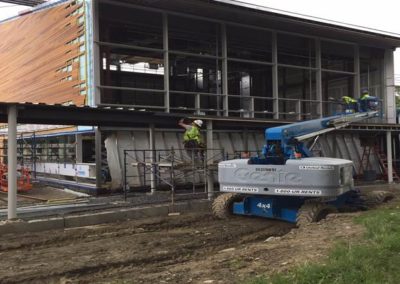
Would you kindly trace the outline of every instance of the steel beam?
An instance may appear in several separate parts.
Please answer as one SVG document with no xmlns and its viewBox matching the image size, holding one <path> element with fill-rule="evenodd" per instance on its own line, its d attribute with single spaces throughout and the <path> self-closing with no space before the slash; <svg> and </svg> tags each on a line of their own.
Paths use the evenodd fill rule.
<svg viewBox="0 0 400 284">
<path fill-rule="evenodd" d="M 8 161 L 8 218 L 9 220 L 17 218 L 17 109 L 16 105 L 9 105 L 8 110 L 8 151 L 7 155 Z"/>
</svg>

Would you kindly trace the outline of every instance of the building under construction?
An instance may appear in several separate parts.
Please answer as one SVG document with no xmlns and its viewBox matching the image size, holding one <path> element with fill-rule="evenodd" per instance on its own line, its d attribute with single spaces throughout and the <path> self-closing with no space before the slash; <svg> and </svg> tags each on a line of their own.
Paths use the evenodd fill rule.
<svg viewBox="0 0 400 284">
<path fill-rule="evenodd" d="M 380 117 L 319 138 L 314 149 L 317 155 L 353 159 L 355 175 L 361 175 L 366 171 L 373 171 L 388 177 L 389 181 L 399 176 L 390 174 L 392 161 L 397 162 L 399 150 L 394 91 L 394 69 L 393 52 L 400 44 L 399 35 L 283 12 L 230 0 L 172 0 L 168 1 L 116 0 L 64 0 L 45 2 L 18 16 L 0 23 L 0 73 L 2 77 L 0 84 L 1 101 L 72 105 L 136 112 L 136 119 L 128 123 L 96 127 L 74 126 L 19 126 L 19 162 L 30 166 L 36 175 L 45 181 L 94 190 L 105 187 L 116 188 L 145 185 L 147 176 L 139 167 L 148 158 L 155 160 L 155 155 L 168 157 L 172 153 L 180 160 L 184 160 L 182 133 L 177 124 L 180 117 L 205 120 L 204 134 L 208 149 L 213 149 L 212 160 L 217 161 L 245 153 L 255 154 L 264 145 L 264 129 L 270 126 L 322 117 L 341 112 L 341 96 L 359 97 L 362 89 L 368 89 L 370 94 L 379 98 L 382 112 Z M 54 124 L 60 124 L 58 117 L 54 117 Z"/>
</svg>

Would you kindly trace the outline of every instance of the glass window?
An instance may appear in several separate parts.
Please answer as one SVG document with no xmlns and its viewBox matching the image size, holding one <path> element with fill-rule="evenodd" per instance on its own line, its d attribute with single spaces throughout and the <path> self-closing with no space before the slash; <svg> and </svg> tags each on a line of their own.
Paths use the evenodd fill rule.
<svg viewBox="0 0 400 284">
<path fill-rule="evenodd" d="M 169 16 L 168 19 L 169 45 L 169 49 L 172 50 L 182 51 L 197 54 L 201 54 L 216 55 L 220 53 L 219 29 L 216 23 L 209 22 L 195 19 L 175 16 Z"/>
<path fill-rule="evenodd" d="M 236 58 L 269 62 L 272 62 L 272 35 L 270 32 L 261 30 L 234 26 L 227 26 L 227 45 L 228 57 L 232 58 Z"/>
<path fill-rule="evenodd" d="M 104 46 L 101 49 L 102 60 L 101 79 L 101 84 L 108 86 L 154 89 L 164 89 L 164 81 L 163 77 L 164 73 L 163 58 L 163 54 L 156 52 L 141 51 L 129 49 L 111 48 Z"/>
<path fill-rule="evenodd" d="M 272 67 L 264 65 L 238 62 L 231 61 L 233 62 L 228 62 L 228 88 L 230 97 L 229 98 L 229 107 L 230 115 L 245 117 L 251 117 L 253 111 L 256 111 L 260 113 L 264 113 L 271 112 L 273 103 L 272 100 L 266 99 L 254 99 L 251 97 L 259 97 L 272 98 Z"/>
<path fill-rule="evenodd" d="M 381 49 L 369 47 L 360 47 L 360 85 L 361 89 L 366 88 L 369 90 L 370 94 L 382 98 L 382 91 L 383 67 L 384 53 L 384 49 Z"/>
<path fill-rule="evenodd" d="M 349 44 L 345 44 L 334 42 L 325 41 L 321 41 L 321 64 L 323 69 L 327 69 L 341 71 L 354 72 L 354 46 Z"/>
<path fill-rule="evenodd" d="M 282 64 L 302 66 L 311 67 L 315 67 L 315 41 L 312 39 L 295 36 L 284 34 L 277 34 L 278 56 L 278 63 Z"/>
<path fill-rule="evenodd" d="M 105 3 L 100 3 L 99 10 L 100 41 L 131 45 L 163 49 L 162 14 L 131 8 L 107 4 Z"/>
<path fill-rule="evenodd" d="M 170 89 L 177 91 L 197 92 L 210 93 L 221 93 L 221 73 L 220 68 L 221 64 L 220 60 L 203 58 L 192 56 L 178 55 L 170 54 Z"/>
<path fill-rule="evenodd" d="M 342 74 L 335 73 L 329 72 L 322 72 L 322 83 L 323 105 L 323 115 L 332 115 L 343 112 L 343 108 L 341 104 L 341 97 L 346 96 L 354 97 L 354 75 Z"/>
<path fill-rule="evenodd" d="M 279 67 L 278 72 L 278 80 L 279 106 L 280 118 L 296 119 L 300 116 L 304 119 L 309 119 L 319 117 L 316 105 L 316 72 L 311 70 L 294 68 Z"/>
</svg>

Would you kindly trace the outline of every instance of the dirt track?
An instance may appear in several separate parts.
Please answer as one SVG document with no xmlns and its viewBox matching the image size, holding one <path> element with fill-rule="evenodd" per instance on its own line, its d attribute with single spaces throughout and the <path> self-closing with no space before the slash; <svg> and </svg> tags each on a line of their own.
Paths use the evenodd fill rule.
<svg viewBox="0 0 400 284">
<path fill-rule="evenodd" d="M 341 214 L 332 216 L 326 221 L 299 229 L 292 230 L 293 226 L 286 223 L 261 219 L 237 217 L 229 221 L 214 220 L 210 215 L 191 214 L 186 215 L 127 222 L 117 224 L 80 228 L 64 231 L 53 231 L 20 236 L 5 236 L 0 239 L 0 278 L 2 283 L 12 282 L 47 283 L 176 283 L 229 283 L 260 274 L 286 269 L 297 263 L 323 256 L 334 240 L 341 237 L 347 238 L 360 234 L 361 229 L 351 223 L 352 214 Z"/>
</svg>

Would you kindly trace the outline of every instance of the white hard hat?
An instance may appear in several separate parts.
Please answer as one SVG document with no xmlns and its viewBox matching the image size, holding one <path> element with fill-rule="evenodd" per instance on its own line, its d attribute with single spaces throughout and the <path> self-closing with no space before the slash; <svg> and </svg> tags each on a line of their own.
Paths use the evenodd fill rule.
<svg viewBox="0 0 400 284">
<path fill-rule="evenodd" d="M 201 120 L 197 120 L 193 121 L 193 123 L 200 127 L 202 127 L 203 123 L 203 121 Z"/>
</svg>

